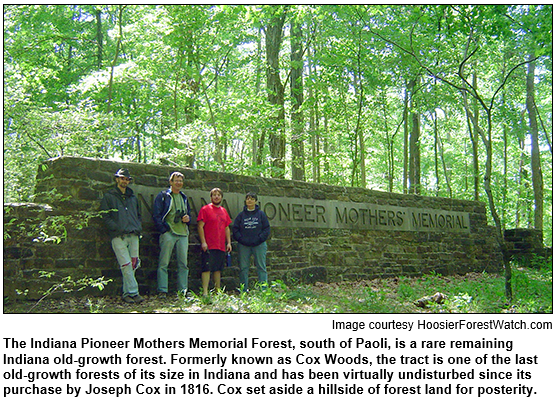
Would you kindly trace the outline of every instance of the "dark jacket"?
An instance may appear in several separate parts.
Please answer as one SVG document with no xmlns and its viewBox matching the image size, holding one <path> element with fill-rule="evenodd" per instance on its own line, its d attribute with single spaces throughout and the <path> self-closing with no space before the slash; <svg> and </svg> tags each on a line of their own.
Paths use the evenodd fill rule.
<svg viewBox="0 0 556 402">
<path fill-rule="evenodd" d="M 246 206 L 236 217 L 232 229 L 234 239 L 243 245 L 252 247 L 260 245 L 267 240 L 270 234 L 270 226 L 269 221 L 265 213 L 256 205 L 254 211 L 248 211 Z"/>
<path fill-rule="evenodd" d="M 167 189 L 160 192 L 156 197 L 153 206 L 153 210 L 152 214 L 153 220 L 155 224 L 156 230 L 162 234 L 170 230 L 170 226 L 166 223 L 165 218 L 169 212 L 171 208 L 172 198 L 171 193 L 171 189 Z M 182 196 L 187 209 L 187 215 L 191 216 L 190 211 L 190 207 L 188 202 L 187 197 L 184 193 L 180 191 L 180 195 Z M 187 224 L 189 225 L 189 221 Z"/>
<path fill-rule="evenodd" d="M 116 186 L 105 194 L 100 204 L 100 208 L 104 222 L 109 232 L 110 237 L 113 238 L 127 234 L 133 234 L 140 235 L 142 230 L 141 216 L 138 199 L 130 188 L 126 188 L 125 196 Z"/>
</svg>

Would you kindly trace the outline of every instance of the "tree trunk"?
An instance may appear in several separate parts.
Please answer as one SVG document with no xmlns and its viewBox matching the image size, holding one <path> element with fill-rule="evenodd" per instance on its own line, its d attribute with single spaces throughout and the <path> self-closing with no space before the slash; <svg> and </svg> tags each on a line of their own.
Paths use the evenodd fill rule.
<svg viewBox="0 0 556 402">
<path fill-rule="evenodd" d="M 477 99 L 474 99 L 474 106 L 473 111 L 470 109 L 467 92 L 463 92 L 464 104 L 472 150 L 472 154 L 473 168 L 472 173 L 473 177 L 474 199 L 475 201 L 479 201 L 479 190 L 480 186 L 479 181 L 479 160 L 478 149 L 479 133 L 478 118 L 474 117 L 479 115 L 478 104 Z M 473 87 L 477 90 L 477 78 L 475 74 L 473 76 Z"/>
<path fill-rule="evenodd" d="M 507 244 L 504 240 L 502 223 L 498 214 L 491 186 L 492 176 L 492 162 L 493 158 L 492 139 L 492 118 L 490 109 L 487 111 L 488 131 L 486 139 L 484 138 L 486 150 L 486 157 L 484 183 L 484 188 L 488 199 L 490 211 L 496 227 L 498 240 L 503 254 L 505 273 L 505 287 L 506 295 L 509 300 L 512 300 L 513 294 L 511 279 L 512 275 L 510 261 L 507 248 Z"/>
<path fill-rule="evenodd" d="M 264 131 L 260 133 L 253 132 L 252 145 L 252 167 L 256 168 L 257 167 L 262 165 L 262 160 L 264 144 L 265 140 Z M 262 40 L 261 29 L 259 29 L 257 33 L 257 53 L 256 62 L 257 60 L 256 74 L 255 95 L 258 96 L 261 86 L 261 67 L 260 62 L 262 54 Z"/>
<path fill-rule="evenodd" d="M 320 149 L 319 124 L 319 93 L 314 91 L 312 85 L 309 89 L 309 99 L 311 100 L 311 104 L 309 120 L 309 130 L 311 141 L 312 181 L 320 184 L 320 157 L 319 153 Z M 308 69 L 310 74 L 316 74 L 316 70 L 311 63 L 311 53 L 309 53 L 308 62 Z M 325 158 L 328 153 L 325 148 Z M 310 48 L 308 52 L 312 52 Z"/>
<path fill-rule="evenodd" d="M 304 128 L 304 117 L 301 108 L 304 100 L 303 85 L 303 70 L 302 33 L 301 26 L 296 22 L 292 23 L 291 56 L 291 61 L 292 65 L 290 77 L 290 81 L 292 102 L 292 113 L 291 117 L 292 125 L 292 136 L 291 140 L 292 156 L 292 179 L 305 181 L 305 171 L 303 138 Z"/>
<path fill-rule="evenodd" d="M 97 28 L 96 32 L 97 54 L 97 69 L 100 70 L 102 69 L 103 55 L 103 38 L 102 25 L 101 12 L 100 8 L 95 10 L 96 18 L 96 28 Z"/>
<path fill-rule="evenodd" d="M 180 92 L 186 84 L 184 83 L 180 85 L 181 77 L 180 73 L 181 71 L 181 67 L 184 57 L 183 51 L 179 51 L 176 63 L 174 70 L 175 72 L 175 77 L 173 89 L 173 97 L 172 99 L 173 103 L 174 131 L 178 131 L 179 127 L 179 117 L 178 100 L 178 96 Z"/>
<path fill-rule="evenodd" d="M 366 162 L 365 164 L 366 154 L 365 141 L 362 126 L 362 113 L 364 98 L 364 94 L 361 77 L 361 71 L 359 70 L 355 77 L 354 87 L 356 90 L 356 96 L 358 96 L 358 100 L 357 119 L 355 129 L 355 140 L 356 156 L 359 148 L 359 160 L 354 157 L 352 177 L 352 185 L 355 186 L 356 182 L 355 178 L 356 176 L 357 167 L 359 167 L 360 175 L 360 181 L 359 185 L 364 188 L 366 188 Z"/>
<path fill-rule="evenodd" d="M 409 83 L 406 82 L 405 89 L 403 119 L 404 142 L 403 153 L 403 193 L 407 194 L 408 192 L 409 174 L 408 170 L 409 158 Z"/>
<path fill-rule="evenodd" d="M 479 107 L 478 102 L 475 98 L 474 103 L 474 111 L 477 118 L 473 120 L 473 131 L 472 136 L 473 152 L 474 186 L 474 190 L 475 200 L 478 201 L 479 199 L 480 178 L 479 171 L 479 158 L 478 151 L 479 129 L 479 122 L 478 118 L 479 114 Z M 475 72 L 473 75 L 473 87 L 477 92 L 477 75 Z"/>
<path fill-rule="evenodd" d="M 219 164 L 222 171 L 226 171 L 224 161 L 225 149 L 225 140 L 219 133 L 217 128 L 215 116 L 213 110 L 210 99 L 207 93 L 207 87 L 203 90 L 208 109 L 209 109 L 210 122 L 210 126 L 212 126 L 214 134 L 214 141 L 215 147 L 214 156 L 214 160 Z"/>
<path fill-rule="evenodd" d="M 356 134 L 359 142 L 360 156 L 360 187 L 367 188 L 366 167 L 366 151 L 365 140 L 362 125 L 363 115 L 362 117 L 363 109 L 363 105 L 365 98 L 362 77 L 361 55 L 362 51 L 362 44 L 361 33 L 359 33 L 359 37 L 357 59 L 357 79 L 356 92 L 359 96 L 358 105 L 358 110 L 356 130 Z"/>
<path fill-rule="evenodd" d="M 507 125 L 504 123 L 502 128 L 503 134 L 503 178 L 502 201 L 502 205 L 506 206 L 508 202 L 507 198 L 508 194 L 508 132 Z M 504 207 L 501 212 L 502 216 L 502 221 L 506 222 L 506 213 L 507 209 Z M 502 103 L 505 103 L 505 97 L 503 93 L 502 99 Z"/>
<path fill-rule="evenodd" d="M 113 95 L 113 83 L 114 71 L 119 55 L 123 34 L 123 21 L 122 23 L 123 10 L 127 7 L 124 5 L 119 5 L 118 20 L 119 31 L 114 58 L 111 64 L 111 68 L 110 72 L 108 92 L 107 111 L 109 113 L 111 112 L 111 108 Z"/>
<path fill-rule="evenodd" d="M 485 147 L 486 155 L 484 179 L 483 185 L 488 201 L 489 207 L 496 229 L 497 240 L 503 253 L 504 260 L 506 296 L 510 301 L 513 296 L 511 281 L 511 268 L 509 258 L 507 251 L 507 245 L 504 239 L 502 222 L 497 211 L 491 184 L 492 178 L 492 161 L 493 157 L 492 142 L 492 121 L 491 110 L 486 107 L 484 109 L 487 116 L 487 122 L 488 132 L 486 133 L 482 130 L 478 122 L 479 116 L 479 112 L 477 108 L 475 115 L 469 108 L 466 95 L 464 92 L 464 104 L 468 118 L 471 122 L 470 126 L 474 127 L 476 138 L 481 138 Z M 478 101 L 480 99 L 474 98 Z"/>
<path fill-rule="evenodd" d="M 417 105 L 415 91 L 417 81 L 416 79 L 409 82 L 409 90 L 411 94 L 411 104 L 410 108 L 411 112 L 411 123 L 412 121 L 409 143 L 409 194 L 421 194 L 420 171 L 420 117 L 417 109 Z"/>
<path fill-rule="evenodd" d="M 431 115 L 433 120 L 434 142 L 435 145 L 434 150 L 434 155 L 435 163 L 434 161 L 435 169 L 435 174 L 436 184 L 435 188 L 437 198 L 439 195 L 441 186 L 440 185 L 439 161 L 440 153 L 439 135 L 438 130 L 438 120 L 436 111 L 433 111 Z"/>
<path fill-rule="evenodd" d="M 535 66 L 534 55 L 531 55 L 527 73 L 526 88 L 527 95 L 526 100 L 526 105 L 529 118 L 529 122 L 531 139 L 531 160 L 532 180 L 534 196 L 534 228 L 543 231 L 543 182 L 540 157 L 538 134 L 538 129 L 535 106 L 534 93 L 534 88 Z"/>
<path fill-rule="evenodd" d="M 387 95 L 385 91 L 382 91 L 382 95 L 383 99 L 382 104 L 382 111 L 384 122 L 384 127 L 386 147 L 387 173 L 387 184 L 389 192 L 393 192 L 394 178 L 394 140 L 395 132 L 390 138 L 389 131 L 389 126 L 388 124 L 389 118 L 387 110 Z"/>
<path fill-rule="evenodd" d="M 272 162 L 272 177 L 284 178 L 285 174 L 285 118 L 284 95 L 284 86 L 280 78 L 279 61 L 279 56 L 282 40 L 282 32 L 286 15 L 286 9 L 282 6 L 273 6 L 276 12 L 274 14 L 265 30 L 266 38 L 266 61 L 267 93 L 269 103 L 275 107 L 275 114 L 273 123 L 269 133 L 269 145 Z"/>
<path fill-rule="evenodd" d="M 515 221 L 515 227 L 520 227 L 521 220 L 521 216 L 522 212 L 521 213 L 523 194 L 523 179 L 525 174 L 524 170 L 525 160 L 525 144 L 523 140 L 519 137 L 520 158 L 519 163 L 517 185 L 517 191 L 516 189 L 517 195 Z"/>
<path fill-rule="evenodd" d="M 439 135 L 440 157 L 442 162 L 445 179 L 448 192 L 448 197 L 452 199 L 453 193 L 451 185 L 451 176 L 446 163 L 446 159 L 444 153 L 444 147 L 443 142 L 441 137 Z"/>
</svg>

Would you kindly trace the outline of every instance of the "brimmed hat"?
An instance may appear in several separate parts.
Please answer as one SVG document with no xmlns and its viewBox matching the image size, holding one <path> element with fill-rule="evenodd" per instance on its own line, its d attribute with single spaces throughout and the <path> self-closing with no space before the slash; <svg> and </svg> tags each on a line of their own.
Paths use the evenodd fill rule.
<svg viewBox="0 0 556 402">
<path fill-rule="evenodd" d="M 117 171 L 117 173 L 113 176 L 118 177 L 125 177 L 129 179 L 130 180 L 132 180 L 132 178 L 128 169 L 124 168 L 122 168 Z"/>
</svg>

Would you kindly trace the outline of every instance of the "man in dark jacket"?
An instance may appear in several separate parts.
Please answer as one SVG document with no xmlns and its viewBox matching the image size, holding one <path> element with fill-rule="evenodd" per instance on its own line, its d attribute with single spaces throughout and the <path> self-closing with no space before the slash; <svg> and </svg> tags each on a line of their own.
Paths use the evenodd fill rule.
<svg viewBox="0 0 556 402">
<path fill-rule="evenodd" d="M 249 192 L 246 196 L 244 209 L 236 217 L 232 229 L 234 239 L 239 243 L 238 247 L 241 291 L 248 291 L 248 277 L 251 255 L 253 255 L 255 264 L 257 271 L 259 283 L 265 286 L 268 281 L 266 265 L 266 260 L 267 246 L 266 241 L 270 234 L 270 225 L 266 215 L 257 204 L 257 196 L 255 193 Z"/>
<path fill-rule="evenodd" d="M 142 229 L 141 218 L 138 200 L 128 185 L 132 179 L 128 169 L 120 169 L 115 175 L 116 187 L 108 191 L 102 199 L 100 209 L 103 214 L 103 219 L 110 235 L 112 247 L 121 269 L 123 280 L 123 300 L 128 303 L 139 303 L 144 300 L 139 294 L 139 289 L 135 274 L 135 270 L 140 267 L 139 250 L 139 239 Z"/>
<path fill-rule="evenodd" d="M 160 251 L 157 275 L 159 296 L 166 297 L 168 290 L 168 267 L 173 249 L 176 249 L 178 272 L 177 281 L 178 291 L 187 296 L 188 286 L 188 278 L 189 270 L 187 264 L 189 244 L 189 231 L 188 226 L 190 222 L 190 208 L 187 197 L 181 190 L 184 184 L 184 175 L 179 172 L 173 172 L 169 178 L 170 188 L 160 192 L 155 199 L 153 206 L 153 219 L 156 227 L 160 234 L 159 242 L 160 246 Z"/>
</svg>

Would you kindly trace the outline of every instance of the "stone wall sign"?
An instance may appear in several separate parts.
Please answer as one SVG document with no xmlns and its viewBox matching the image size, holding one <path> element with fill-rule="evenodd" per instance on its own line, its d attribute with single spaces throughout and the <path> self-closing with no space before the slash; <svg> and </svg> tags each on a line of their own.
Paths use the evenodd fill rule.
<svg viewBox="0 0 556 402">
<path fill-rule="evenodd" d="M 259 195 L 259 205 L 269 219 L 272 226 L 295 228 L 299 227 L 308 228 L 375 230 L 420 231 L 437 232 L 461 232 L 470 233 L 469 213 L 463 212 L 361 203 L 345 202 L 333 200 L 317 200 Z M 153 200 L 160 189 L 139 185 L 132 186 L 141 201 L 144 219 L 149 221 Z M 196 217 L 200 208 L 210 202 L 209 192 L 205 191 L 183 189 L 189 198 L 192 211 L 192 222 L 196 224 Z M 245 195 L 236 193 L 225 193 L 223 204 L 233 218 L 240 212 L 243 207 Z"/>
<path fill-rule="evenodd" d="M 173 170 L 184 173 L 184 191 L 190 199 L 192 221 L 190 233 L 188 261 L 191 289 L 197 291 L 200 285 L 201 247 L 196 227 L 197 215 L 202 206 L 210 203 L 210 189 L 220 187 L 224 193 L 223 204 L 233 220 L 242 209 L 246 193 L 252 191 L 258 194 L 259 204 L 270 220 L 272 229 L 268 244 L 267 263 L 270 281 L 281 280 L 287 283 L 341 282 L 381 277 L 418 276 L 431 272 L 447 275 L 475 272 L 500 272 L 503 260 L 502 252 L 495 228 L 489 226 L 484 202 L 383 192 L 374 190 L 268 178 L 158 165 L 65 156 L 45 161 L 36 173 L 36 203 L 46 204 L 40 214 L 35 206 L 5 207 L 4 222 L 12 222 L 13 233 L 4 241 L 4 296 L 19 298 L 18 289 L 28 289 L 27 298 L 37 298 L 52 285 L 39 275 L 43 271 L 54 272 L 60 277 L 86 275 L 94 278 L 102 276 L 114 280 L 103 292 L 121 294 L 121 274 L 104 224 L 98 216 L 90 219 L 86 227 L 67 226 L 67 239 L 59 243 L 35 241 L 25 233 L 29 230 L 16 231 L 44 220 L 45 216 L 82 217 L 83 211 L 97 214 L 103 194 L 114 186 L 114 172 L 123 167 L 128 168 L 134 177 L 131 187 L 140 200 L 143 223 L 143 236 L 140 242 L 141 269 L 138 275 L 142 293 L 156 292 L 159 249 L 159 237 L 152 220 L 152 206 L 158 193 L 169 186 L 168 179 Z M 231 291 L 239 286 L 236 243 L 233 241 L 232 264 L 223 271 L 222 284 Z M 175 261 L 171 261 L 171 272 L 175 274 Z M 175 286 L 176 280 L 170 280 L 171 286 Z"/>
</svg>

